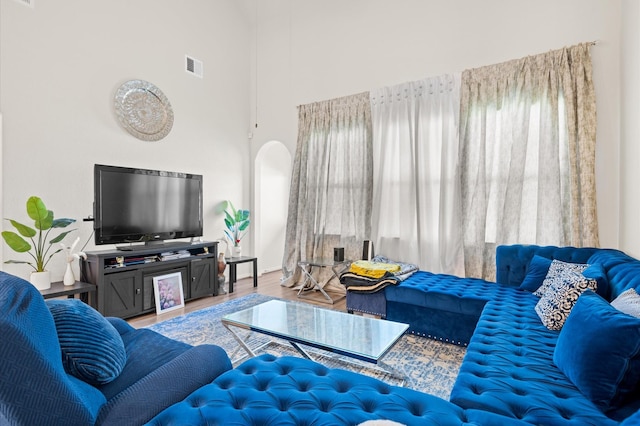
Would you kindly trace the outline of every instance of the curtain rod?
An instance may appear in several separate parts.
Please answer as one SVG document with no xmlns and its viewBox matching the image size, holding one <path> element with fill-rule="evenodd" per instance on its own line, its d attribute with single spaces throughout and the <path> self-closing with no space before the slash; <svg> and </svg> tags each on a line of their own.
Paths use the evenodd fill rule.
<svg viewBox="0 0 640 426">
<path fill-rule="evenodd" d="M 599 44 L 600 42 L 600 40 L 596 40 L 598 39 L 589 42 L 586 42 L 586 44 L 588 44 L 591 46 L 595 46 Z M 306 104 L 300 104 L 302 105 L 297 105 L 296 108 L 299 108 L 304 105 L 308 105 Z M 324 101 L 318 101 L 309 103 L 309 104 L 313 103 L 322 102 Z M 349 96 L 353 96 L 351 95 L 346 95 Z M 340 98 L 336 98 L 334 99 L 338 99 Z M 256 126 L 257 128 L 257 124 L 256 122 Z M 583 43 L 585 43 L 584 41 Z"/>
</svg>

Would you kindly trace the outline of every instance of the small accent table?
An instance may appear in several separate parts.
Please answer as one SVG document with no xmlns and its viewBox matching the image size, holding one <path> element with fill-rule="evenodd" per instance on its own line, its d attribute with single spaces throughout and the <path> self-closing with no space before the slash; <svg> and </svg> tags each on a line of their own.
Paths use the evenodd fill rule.
<svg viewBox="0 0 640 426">
<path fill-rule="evenodd" d="M 304 281 L 300 287 L 297 296 L 300 298 L 304 293 L 316 290 L 320 291 L 329 304 L 333 304 L 347 295 L 343 296 L 335 300 L 330 297 L 324 289 L 324 288 L 333 278 L 340 279 L 340 273 L 352 262 L 347 260 L 341 261 L 337 261 L 325 259 L 314 259 L 312 260 L 302 260 L 297 263 L 305 277 Z M 332 274 L 325 282 L 320 283 L 311 275 L 314 267 L 321 269 L 324 268 L 331 268 Z"/>
<path fill-rule="evenodd" d="M 257 257 L 239 256 L 241 257 L 233 257 L 225 259 L 226 263 L 229 267 L 229 293 L 233 293 L 234 289 L 234 284 L 237 280 L 237 273 L 236 268 L 237 264 L 251 262 L 253 263 L 253 287 L 257 287 L 257 281 L 258 277 L 257 272 Z"/>
<path fill-rule="evenodd" d="M 40 290 L 40 292 L 45 299 L 66 296 L 73 299 L 75 294 L 79 294 L 81 301 L 88 304 L 94 308 L 96 308 L 95 299 L 96 285 L 80 281 L 76 281 L 73 285 L 64 285 L 62 281 L 52 283 L 50 288 L 45 290 Z"/>
</svg>

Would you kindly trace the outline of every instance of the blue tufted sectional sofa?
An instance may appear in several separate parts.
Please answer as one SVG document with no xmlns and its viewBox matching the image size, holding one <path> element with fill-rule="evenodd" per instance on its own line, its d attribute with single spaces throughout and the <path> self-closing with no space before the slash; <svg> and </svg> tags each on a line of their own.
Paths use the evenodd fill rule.
<svg viewBox="0 0 640 426">
<path fill-rule="evenodd" d="M 229 370 L 228 358 L 211 347 L 205 347 L 204 352 L 176 365 L 175 360 L 197 348 L 179 346 L 171 356 L 163 356 L 161 361 L 152 361 L 155 350 L 161 350 L 162 345 L 153 346 L 153 351 L 128 352 L 127 364 L 132 363 L 145 372 L 134 379 L 130 370 L 123 382 L 107 394 L 101 386 L 89 386 L 66 373 L 58 361 L 60 348 L 53 335 L 51 317 L 38 293 L 12 278 L 10 291 L 6 285 L 7 277 L 0 272 L 0 307 L 3 317 L 2 330 L 10 330 L 9 338 L 20 342 L 9 344 L 3 338 L 0 348 L 3 361 L 0 365 L 0 424 L 63 424 L 106 424 L 195 425 L 357 425 L 368 420 L 387 419 L 408 425 L 640 425 L 638 389 L 617 410 L 605 412 L 581 393 L 555 364 L 554 353 L 563 340 L 560 332 L 547 329 L 541 322 L 534 309 L 538 297 L 520 288 L 534 255 L 580 263 L 602 264 L 608 282 L 605 293 L 610 300 L 629 288 L 640 286 L 640 262 L 616 250 L 521 246 L 504 246 L 497 249 L 497 283 L 421 272 L 399 286 L 386 288 L 384 294 L 387 318 L 407 322 L 414 333 L 469 346 L 449 401 L 409 389 L 394 387 L 360 374 L 325 367 L 308 359 L 262 355 Z M 596 312 L 600 296 L 588 292 L 580 297 L 581 309 L 587 313 Z M 628 335 L 602 337 L 624 345 L 634 337 L 632 329 Z M 614 366 L 606 358 L 592 364 L 594 373 Z M 116 321 L 116 327 L 123 337 L 134 332 Z M 186 386 L 178 383 L 188 383 L 194 390 L 186 397 Z M 181 377 L 175 378 L 169 373 L 185 369 Z M 134 347 L 138 339 L 131 335 L 127 340 Z M 632 358 L 629 368 L 640 372 Z M 565 328 L 577 327 L 568 318 Z M 24 372 L 27 365 L 34 370 L 34 374 Z M 150 335 L 143 339 L 154 340 L 159 336 Z M 165 340 L 164 344 L 173 349 L 174 344 Z M 572 342 L 567 353 L 571 360 Z"/>
<path fill-rule="evenodd" d="M 597 292 L 609 302 L 629 288 L 640 289 L 640 261 L 616 250 L 606 249 L 516 245 L 498 247 L 496 251 L 496 283 L 475 279 L 433 274 L 422 271 L 400 285 L 385 288 L 386 319 L 410 323 L 410 332 L 435 339 L 468 346 L 467 351 L 450 397 L 450 401 L 463 408 L 488 411 L 532 424 L 549 425 L 612 425 L 636 413 L 628 422 L 635 424 L 640 406 L 640 389 L 636 389 L 624 405 L 605 413 L 582 393 L 556 365 L 553 355 L 561 332 L 547 329 L 534 309 L 539 297 L 521 288 L 534 256 L 574 263 L 583 263 L 602 266 L 605 276 Z M 603 369 L 609 368 L 608 359 L 604 356 L 592 365 L 594 377 Z M 637 371 L 640 367 L 636 360 L 627 368 Z M 572 337 L 577 345 L 581 340 L 580 332 Z M 601 322 L 601 318 L 594 314 L 593 323 Z M 621 341 L 628 336 L 620 336 Z M 629 339 L 637 338 L 630 334 Z"/>
</svg>

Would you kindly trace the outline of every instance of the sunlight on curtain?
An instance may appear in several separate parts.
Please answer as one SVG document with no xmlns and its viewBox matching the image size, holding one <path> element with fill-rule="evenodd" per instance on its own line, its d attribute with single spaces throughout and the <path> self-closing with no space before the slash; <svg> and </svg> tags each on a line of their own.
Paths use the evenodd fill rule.
<svg viewBox="0 0 640 426">
<path fill-rule="evenodd" d="M 495 275 L 495 246 L 501 244 L 523 244 L 593 246 L 599 245 L 595 193 L 595 150 L 596 116 L 589 43 L 575 46 L 500 64 L 465 71 L 462 76 L 460 130 L 461 150 L 460 161 L 465 267 L 467 275 L 492 279 Z"/>
<path fill-rule="evenodd" d="M 372 223 L 373 238 L 376 253 L 384 255 L 393 260 L 417 264 L 421 269 L 437 273 L 464 275 L 464 265 L 462 245 L 459 184 L 457 172 L 458 160 L 458 117 L 460 101 L 460 74 L 436 77 L 371 91 L 374 158 L 374 189 Z"/>
<path fill-rule="evenodd" d="M 300 278 L 300 272 L 297 267 L 298 260 L 333 259 L 333 247 L 344 247 L 346 259 L 357 259 L 361 258 L 363 241 L 370 238 L 372 182 L 371 118 L 369 96 L 368 92 L 357 95 L 299 106 L 298 140 L 292 173 L 283 267 L 283 285 L 295 286 Z M 345 289 L 337 283 L 338 288 Z"/>
</svg>

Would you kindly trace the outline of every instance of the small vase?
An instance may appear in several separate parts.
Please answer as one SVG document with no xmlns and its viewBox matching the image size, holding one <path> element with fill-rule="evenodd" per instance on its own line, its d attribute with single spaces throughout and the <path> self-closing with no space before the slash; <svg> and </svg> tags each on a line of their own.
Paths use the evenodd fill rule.
<svg viewBox="0 0 640 426">
<path fill-rule="evenodd" d="M 72 269 L 71 262 L 68 262 L 67 265 L 63 280 L 64 285 L 68 286 L 73 285 L 75 284 L 76 280 Z"/>
<path fill-rule="evenodd" d="M 226 268 L 226 260 L 224 254 L 224 252 L 219 253 L 219 254 L 217 262 L 218 262 L 218 275 L 223 275 Z"/>
<path fill-rule="evenodd" d="M 51 288 L 51 280 L 50 271 L 44 271 L 42 272 L 32 272 L 30 276 L 30 282 L 39 290 L 45 290 Z"/>
<path fill-rule="evenodd" d="M 233 246 L 232 249 L 232 257 L 234 258 L 241 257 L 242 253 L 242 249 L 241 246 Z"/>
<path fill-rule="evenodd" d="M 224 273 L 227 264 L 225 259 L 224 252 L 220 252 L 218 258 L 218 290 L 219 294 L 227 294 L 225 287 L 225 277 Z"/>
</svg>

